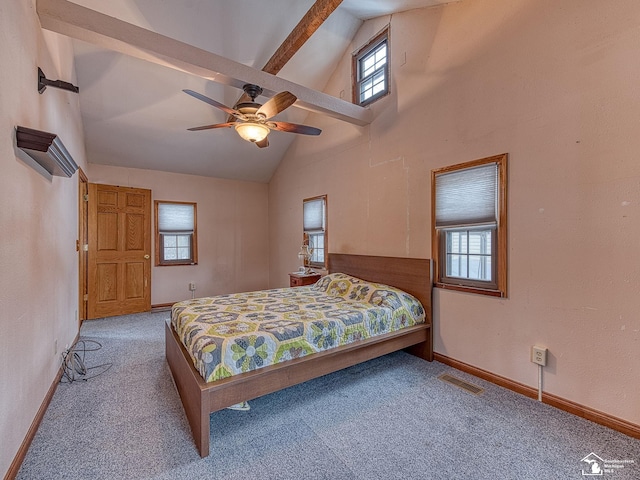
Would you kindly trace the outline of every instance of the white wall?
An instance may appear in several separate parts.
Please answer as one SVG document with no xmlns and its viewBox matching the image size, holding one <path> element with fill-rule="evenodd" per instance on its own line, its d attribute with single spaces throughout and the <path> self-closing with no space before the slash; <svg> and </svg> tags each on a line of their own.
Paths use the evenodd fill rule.
<svg viewBox="0 0 640 480">
<path fill-rule="evenodd" d="M 0 371 L 0 472 L 6 473 L 60 367 L 60 352 L 75 339 L 78 329 L 77 315 L 78 303 L 78 265 L 75 244 L 78 229 L 77 210 L 78 174 L 71 178 L 51 177 L 37 172 L 28 165 L 30 158 L 15 147 L 15 127 L 19 125 L 55 133 L 59 136 L 76 162 L 84 168 L 85 155 L 77 94 L 49 87 L 41 96 L 37 90 L 37 66 L 41 67 L 49 78 L 75 82 L 71 45 L 67 39 L 41 31 L 33 2 L 22 0 L 3 0 L 0 5 L 0 181 Z"/>
<path fill-rule="evenodd" d="M 163 172 L 93 164 L 89 164 L 87 175 L 91 183 L 98 183 L 151 189 L 152 200 L 197 202 L 198 265 L 180 266 L 154 266 L 152 260 L 151 297 L 152 305 L 160 305 L 191 298 L 188 286 L 191 281 L 196 281 L 196 296 L 207 296 L 235 292 L 258 290 L 267 288 L 269 283 L 268 198 L 268 185 L 261 183 L 236 181 Z M 152 252 L 156 248 L 152 238 Z M 154 231 L 154 222 L 152 218 L 152 231 Z"/>
<path fill-rule="evenodd" d="M 413 11 L 368 21 L 361 28 L 325 91 L 336 96 L 350 92 L 350 55 L 391 21 L 392 94 L 372 105 L 375 120 L 369 127 L 356 127 L 320 116 L 311 116 L 306 123 L 324 129 L 320 138 L 298 138 L 270 183 L 271 266 L 272 286 L 285 284 L 287 270 L 294 268 L 301 232 L 302 198 L 328 193 L 329 252 L 430 257 L 430 170 L 505 152 L 509 154 L 508 214 L 509 218 L 509 298 L 501 299 L 435 289 L 434 294 L 435 352 L 537 388 L 537 367 L 529 362 L 529 348 L 536 343 L 548 347 L 550 354 L 544 377 L 544 391 L 640 425 L 640 316 L 638 312 L 640 294 L 640 134 L 640 64 L 636 61 L 640 39 L 640 1 L 620 0 L 612 4 L 595 0 L 465 0 L 444 6 Z"/>
</svg>

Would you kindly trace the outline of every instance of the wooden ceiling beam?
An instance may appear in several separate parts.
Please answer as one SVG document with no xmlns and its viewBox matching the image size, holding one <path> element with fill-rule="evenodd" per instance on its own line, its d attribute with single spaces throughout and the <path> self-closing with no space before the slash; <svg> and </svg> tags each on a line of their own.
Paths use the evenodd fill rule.
<svg viewBox="0 0 640 480">
<path fill-rule="evenodd" d="M 304 44 L 320 27 L 324 22 L 342 2 L 344 0 L 317 0 L 310 8 L 278 48 L 262 69 L 262 71 L 276 76 L 284 66 Z M 246 102 L 250 102 L 251 98 L 244 92 L 235 104 L 236 105 Z M 230 122 L 234 120 L 234 117 L 230 115 L 227 121 Z"/>
<path fill-rule="evenodd" d="M 240 89 L 247 83 L 260 85 L 268 97 L 282 91 L 288 91 L 295 95 L 298 99 L 294 105 L 299 108 L 329 116 L 353 124 L 361 126 L 369 124 L 372 119 L 372 111 L 335 97 L 300 85 L 199 48 L 84 7 L 66 0 L 37 0 L 36 7 L 42 28 L 110 50 L 114 51 Z"/>
<path fill-rule="evenodd" d="M 262 70 L 275 76 L 293 56 L 304 44 L 320 27 L 324 22 L 342 2 L 344 0 L 317 0 L 307 12 L 304 16 L 267 62 Z"/>
</svg>

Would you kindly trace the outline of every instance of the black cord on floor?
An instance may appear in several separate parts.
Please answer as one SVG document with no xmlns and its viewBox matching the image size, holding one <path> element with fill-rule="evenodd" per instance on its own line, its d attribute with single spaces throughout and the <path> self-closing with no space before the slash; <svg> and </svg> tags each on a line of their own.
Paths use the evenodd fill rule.
<svg viewBox="0 0 640 480">
<path fill-rule="evenodd" d="M 78 340 L 72 347 L 62 353 L 62 366 L 63 374 L 61 378 L 61 383 L 72 383 L 75 381 L 86 381 L 96 377 L 106 372 L 112 366 L 111 362 L 92 367 L 86 367 L 85 360 L 86 353 L 96 351 L 103 347 L 99 342 L 92 340 Z M 99 372 L 89 375 L 90 371 L 100 369 Z"/>
</svg>

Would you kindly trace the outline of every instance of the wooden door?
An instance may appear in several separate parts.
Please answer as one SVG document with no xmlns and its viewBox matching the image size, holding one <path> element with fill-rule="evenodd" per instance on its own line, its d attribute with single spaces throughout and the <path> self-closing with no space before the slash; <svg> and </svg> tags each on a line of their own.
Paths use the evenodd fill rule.
<svg viewBox="0 0 640 480">
<path fill-rule="evenodd" d="M 88 299 L 88 318 L 97 318 L 148 311 L 151 309 L 150 281 L 151 225 L 151 190 L 96 184 L 89 183 L 89 249 L 88 262 L 89 266 Z"/>
</svg>

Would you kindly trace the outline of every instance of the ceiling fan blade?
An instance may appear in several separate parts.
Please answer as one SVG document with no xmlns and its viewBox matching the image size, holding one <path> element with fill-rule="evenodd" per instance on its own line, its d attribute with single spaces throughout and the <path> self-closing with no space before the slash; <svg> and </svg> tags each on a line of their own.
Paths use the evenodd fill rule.
<svg viewBox="0 0 640 480">
<path fill-rule="evenodd" d="M 268 137 L 265 137 L 264 139 L 258 142 L 255 142 L 256 145 L 260 148 L 265 148 L 269 146 L 269 144 Z"/>
<path fill-rule="evenodd" d="M 322 131 L 319 129 L 314 127 L 286 122 L 275 121 L 277 122 L 268 122 L 268 126 L 276 130 L 292 133 L 302 134 L 309 135 L 319 135 Z"/>
<path fill-rule="evenodd" d="M 220 109 L 232 116 L 245 120 L 246 118 L 242 113 L 238 111 L 228 107 L 212 99 L 192 90 L 184 89 L 183 91 L 191 96 L 219 109 Z"/>
<path fill-rule="evenodd" d="M 196 131 L 212 129 L 229 127 L 234 126 L 236 122 L 227 122 L 229 123 L 224 123 L 218 124 L 208 125 L 197 127 L 188 128 L 187 130 L 192 131 Z"/>
<path fill-rule="evenodd" d="M 264 115 L 265 119 L 268 119 L 278 114 L 293 104 L 297 100 L 296 96 L 289 92 L 284 91 L 277 94 L 260 107 L 256 113 L 258 115 Z"/>
</svg>

